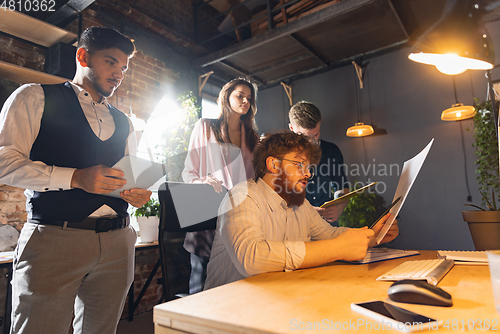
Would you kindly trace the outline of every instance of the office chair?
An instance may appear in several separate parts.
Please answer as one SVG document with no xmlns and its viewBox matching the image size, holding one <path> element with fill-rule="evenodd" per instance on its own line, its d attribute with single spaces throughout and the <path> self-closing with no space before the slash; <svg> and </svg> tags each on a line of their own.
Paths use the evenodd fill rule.
<svg viewBox="0 0 500 334">
<path fill-rule="evenodd" d="M 218 208 L 227 190 L 217 194 L 211 185 L 205 184 L 195 184 L 171 182 L 166 182 L 160 186 L 158 193 L 160 208 L 159 241 L 159 248 L 163 279 L 163 293 L 165 301 L 167 301 L 187 295 L 189 291 L 189 279 L 191 270 L 190 259 L 190 254 L 183 248 L 183 244 L 186 232 L 212 230 L 216 228 Z"/>
</svg>

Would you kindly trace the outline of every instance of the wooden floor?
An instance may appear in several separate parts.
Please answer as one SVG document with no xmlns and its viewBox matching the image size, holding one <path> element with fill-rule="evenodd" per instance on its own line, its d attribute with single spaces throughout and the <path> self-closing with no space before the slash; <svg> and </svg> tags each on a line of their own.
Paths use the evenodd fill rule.
<svg viewBox="0 0 500 334">
<path fill-rule="evenodd" d="M 154 334 L 153 311 L 151 311 L 135 316 L 134 315 L 134 319 L 131 323 L 126 319 L 122 319 L 119 323 L 117 329 L 117 334 Z"/>
</svg>

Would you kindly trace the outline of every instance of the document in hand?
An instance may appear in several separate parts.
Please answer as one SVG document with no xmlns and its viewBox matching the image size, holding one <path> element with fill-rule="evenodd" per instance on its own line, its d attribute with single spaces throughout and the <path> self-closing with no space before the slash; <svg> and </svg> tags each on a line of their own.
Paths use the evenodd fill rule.
<svg viewBox="0 0 500 334">
<path fill-rule="evenodd" d="M 137 188 L 142 189 L 147 189 L 151 186 L 166 174 L 166 167 L 162 164 L 145 159 L 130 155 L 126 155 L 111 168 L 121 170 L 125 175 L 124 177 L 128 183 L 122 188 L 104 195 L 120 198 L 120 193 L 126 190 Z"/>
<path fill-rule="evenodd" d="M 338 203 L 342 201 L 347 200 L 358 195 L 362 193 L 367 189 L 376 184 L 378 182 L 373 182 L 363 187 L 348 193 L 348 194 L 343 195 L 333 200 L 324 203 L 319 207 L 323 208 L 327 208 Z"/>
<path fill-rule="evenodd" d="M 417 155 L 413 158 L 409 160 L 404 163 L 403 168 L 396 191 L 393 201 L 401 196 L 401 200 L 392 208 L 390 212 L 392 215 L 387 221 L 377 237 L 377 244 L 381 244 L 380 243 L 392 225 L 395 219 L 404 203 L 407 196 L 422 166 L 433 143 L 434 139 L 432 139 L 426 147 Z"/>
</svg>

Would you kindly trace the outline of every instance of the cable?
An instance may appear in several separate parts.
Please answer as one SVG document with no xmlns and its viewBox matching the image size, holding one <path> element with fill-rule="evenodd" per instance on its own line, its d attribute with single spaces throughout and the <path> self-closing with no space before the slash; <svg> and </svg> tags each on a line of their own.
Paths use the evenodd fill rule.
<svg viewBox="0 0 500 334">
<path fill-rule="evenodd" d="M 471 71 L 467 71 L 469 72 L 470 82 L 472 94 L 473 100 L 473 105 L 475 106 L 476 103 L 475 102 L 474 97 L 475 99 L 475 95 L 474 91 L 472 78 L 471 73 Z"/>
<path fill-rule="evenodd" d="M 454 90 L 454 94 L 456 102 L 454 103 L 458 104 L 457 90 L 456 89 L 455 76 L 452 76 L 453 86 Z"/>
<path fill-rule="evenodd" d="M 469 185 L 468 174 L 467 164 L 466 151 L 464 137 L 463 133 L 462 122 L 458 122 L 460 123 L 460 130 L 461 136 L 462 148 L 464 159 L 464 164 L 465 178 L 467 191 L 468 197 L 467 195 L 467 200 L 468 202 L 472 202 L 472 198 Z"/>
<path fill-rule="evenodd" d="M 356 101 L 358 117 L 358 122 L 361 122 L 361 115 L 359 99 L 358 92 L 358 84 L 356 80 L 354 80 L 355 88 Z M 355 75 L 355 79 L 357 78 L 357 74 L 355 66 L 354 68 Z"/>
</svg>

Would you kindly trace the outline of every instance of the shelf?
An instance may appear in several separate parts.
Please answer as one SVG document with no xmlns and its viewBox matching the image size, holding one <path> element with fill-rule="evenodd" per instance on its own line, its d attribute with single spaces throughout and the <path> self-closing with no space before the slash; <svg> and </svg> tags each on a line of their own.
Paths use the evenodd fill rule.
<svg viewBox="0 0 500 334">
<path fill-rule="evenodd" d="M 43 72 L 23 67 L 6 62 L 0 61 L 0 76 L 9 80 L 23 84 L 28 83 L 51 84 L 61 83 L 69 80 L 68 79 Z"/>
<path fill-rule="evenodd" d="M 0 31 L 34 43 L 42 46 L 49 47 L 59 42 L 70 43 L 77 39 L 77 35 L 67 31 L 58 27 L 37 19 L 16 11 L 0 10 Z"/>
</svg>

